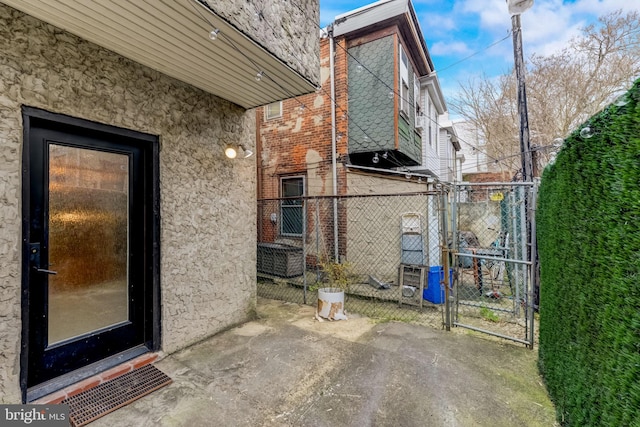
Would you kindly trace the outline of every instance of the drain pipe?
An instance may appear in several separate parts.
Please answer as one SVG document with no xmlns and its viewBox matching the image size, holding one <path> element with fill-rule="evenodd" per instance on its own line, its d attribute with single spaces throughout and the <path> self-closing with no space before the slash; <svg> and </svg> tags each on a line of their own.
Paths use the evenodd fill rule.
<svg viewBox="0 0 640 427">
<path fill-rule="evenodd" d="M 333 33 L 333 24 L 328 26 L 328 32 L 330 55 L 330 82 L 331 104 L 332 139 L 332 170 L 333 198 L 334 252 L 334 259 L 336 262 L 340 262 L 339 258 L 338 237 L 338 208 L 337 197 L 338 193 L 337 182 L 337 157 L 336 124 L 335 69 L 335 61 L 334 57 L 335 53 L 335 49 Z"/>
</svg>

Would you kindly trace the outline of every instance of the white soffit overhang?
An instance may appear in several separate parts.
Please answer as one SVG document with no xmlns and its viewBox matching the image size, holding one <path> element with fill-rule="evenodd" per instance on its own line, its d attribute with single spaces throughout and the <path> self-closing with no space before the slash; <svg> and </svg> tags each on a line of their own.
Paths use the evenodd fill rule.
<svg viewBox="0 0 640 427">
<path fill-rule="evenodd" d="M 313 83 L 252 40 L 200 2 L 189 0 L 0 0 L 14 8 L 137 62 L 232 102 L 245 108 L 250 108 L 308 93 L 316 89 Z M 221 31 L 216 41 L 209 40 L 208 34 L 214 27 Z M 259 82 L 255 77 L 261 71 L 265 74 Z"/>
</svg>

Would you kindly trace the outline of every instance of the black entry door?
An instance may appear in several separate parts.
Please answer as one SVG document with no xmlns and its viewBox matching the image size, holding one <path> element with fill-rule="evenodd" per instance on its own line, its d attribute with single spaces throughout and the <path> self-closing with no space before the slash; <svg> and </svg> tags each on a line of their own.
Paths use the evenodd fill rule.
<svg viewBox="0 0 640 427">
<path fill-rule="evenodd" d="M 138 346 L 154 347 L 154 235 L 155 220 L 153 207 L 155 200 L 154 159 L 157 153 L 157 138 L 152 136 L 24 107 L 23 114 L 25 128 L 24 151 L 24 229 L 23 286 L 26 297 L 23 301 L 27 321 L 24 333 L 26 360 L 26 386 L 31 387 Z"/>
</svg>

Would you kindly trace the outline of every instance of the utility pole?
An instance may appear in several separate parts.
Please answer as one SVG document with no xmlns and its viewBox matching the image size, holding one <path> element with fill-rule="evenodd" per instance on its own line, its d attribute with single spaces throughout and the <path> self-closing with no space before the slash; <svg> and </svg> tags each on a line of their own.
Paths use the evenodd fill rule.
<svg viewBox="0 0 640 427">
<path fill-rule="evenodd" d="M 532 154 L 530 144 L 530 140 L 526 94 L 525 79 L 525 73 L 522 43 L 522 35 L 520 18 L 520 14 L 514 14 L 512 17 L 512 29 L 514 52 L 515 69 L 518 87 L 517 97 L 519 118 L 520 118 L 520 126 L 519 135 L 522 166 L 522 180 L 525 182 L 531 182 L 533 177 L 533 169 Z"/>
<path fill-rule="evenodd" d="M 533 182 L 533 158 L 531 149 L 526 96 L 524 59 L 523 58 L 522 35 L 520 15 L 533 6 L 534 0 L 506 0 L 512 21 L 512 29 L 515 69 L 518 87 L 517 99 L 520 122 L 519 136 L 522 165 L 522 181 L 532 183 L 532 187 L 525 190 L 525 211 L 527 259 L 530 263 L 529 268 L 529 288 L 527 292 L 527 323 L 531 337 L 531 343 L 529 348 L 533 348 L 533 307 L 539 305 L 538 261 L 535 231 L 535 193 L 535 186 Z"/>
</svg>

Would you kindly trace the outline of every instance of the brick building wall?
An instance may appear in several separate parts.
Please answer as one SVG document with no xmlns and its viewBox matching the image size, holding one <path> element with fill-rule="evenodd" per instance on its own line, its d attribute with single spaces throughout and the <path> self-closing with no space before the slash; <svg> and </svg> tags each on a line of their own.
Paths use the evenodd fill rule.
<svg viewBox="0 0 640 427">
<path fill-rule="evenodd" d="M 281 197 L 281 178 L 303 176 L 305 180 L 305 196 L 333 196 L 331 90 L 329 50 L 329 39 L 320 39 L 320 69 L 321 89 L 315 93 L 282 101 L 282 116 L 267 120 L 265 113 L 266 107 L 258 108 L 256 115 L 258 133 L 257 138 L 257 157 L 258 187 L 257 192 L 259 200 L 274 199 Z M 347 62 L 346 43 L 344 38 L 334 38 L 336 45 L 334 70 L 336 113 L 337 195 L 347 195 L 346 171 L 343 162 L 347 155 L 348 126 L 347 107 Z M 264 209 L 260 209 L 258 223 L 258 240 L 264 242 L 278 242 L 300 245 L 300 239 L 279 236 L 278 226 L 269 226 L 275 208 L 263 202 Z M 333 223 L 333 209 L 322 209 L 321 223 Z M 309 208 L 307 218 L 307 230 L 313 230 L 315 223 L 315 214 Z M 323 242 L 333 242 L 333 228 L 324 230 Z M 307 244 L 315 245 L 315 236 L 309 232 Z M 346 224 L 342 223 L 338 226 L 340 234 L 345 231 Z M 341 207 L 338 207 L 338 217 L 345 217 L 340 212 Z M 333 253 L 332 245 L 328 245 L 328 252 Z"/>
<path fill-rule="evenodd" d="M 321 39 L 321 90 L 311 94 L 282 101 L 282 116 L 266 120 L 265 107 L 259 108 L 256 115 L 258 132 L 258 170 L 259 178 L 258 199 L 268 199 L 280 197 L 280 177 L 301 175 L 306 177 L 306 194 L 312 196 L 333 194 L 332 181 L 331 146 L 332 131 L 330 85 L 329 43 L 328 39 Z M 336 48 L 335 78 L 336 82 L 336 118 L 337 150 L 339 158 L 347 155 L 347 121 L 343 116 L 346 111 L 346 52 Z M 341 166 L 338 171 L 338 195 L 346 192 L 344 172 Z"/>
<path fill-rule="evenodd" d="M 511 182 L 513 177 L 513 172 L 509 171 L 504 171 L 500 172 L 483 172 L 463 175 L 463 182 L 478 183 L 503 182 Z M 489 191 L 490 187 L 480 186 L 474 186 L 469 189 L 467 195 L 468 201 L 473 202 L 484 201 L 489 200 L 491 194 Z"/>
</svg>

